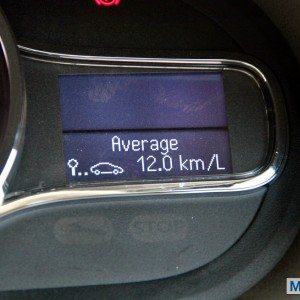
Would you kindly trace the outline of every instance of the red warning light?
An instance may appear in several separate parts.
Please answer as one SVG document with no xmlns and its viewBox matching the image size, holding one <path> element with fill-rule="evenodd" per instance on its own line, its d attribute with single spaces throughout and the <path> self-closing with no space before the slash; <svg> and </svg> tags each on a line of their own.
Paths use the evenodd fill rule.
<svg viewBox="0 0 300 300">
<path fill-rule="evenodd" d="M 120 4 L 121 0 L 95 0 L 95 3 L 100 6 L 116 6 Z"/>
</svg>

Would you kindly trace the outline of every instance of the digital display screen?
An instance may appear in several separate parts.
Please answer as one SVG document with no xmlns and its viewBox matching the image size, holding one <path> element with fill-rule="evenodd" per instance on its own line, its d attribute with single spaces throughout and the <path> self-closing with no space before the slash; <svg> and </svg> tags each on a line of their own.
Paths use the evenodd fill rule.
<svg viewBox="0 0 300 300">
<path fill-rule="evenodd" d="M 167 73 L 143 74 L 107 74 L 63 75 L 59 76 L 60 95 L 64 150 L 68 182 L 95 181 L 114 181 L 203 176 L 222 174 L 231 174 L 232 168 L 223 82 L 221 73 Z"/>
</svg>

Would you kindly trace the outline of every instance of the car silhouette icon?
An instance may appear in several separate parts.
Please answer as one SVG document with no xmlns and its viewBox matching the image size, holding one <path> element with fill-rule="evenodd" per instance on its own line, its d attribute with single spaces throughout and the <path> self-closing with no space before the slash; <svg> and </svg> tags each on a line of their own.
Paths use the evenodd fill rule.
<svg viewBox="0 0 300 300">
<path fill-rule="evenodd" d="M 98 176 L 102 174 L 112 174 L 116 175 L 121 174 L 124 172 L 123 168 L 120 167 L 112 164 L 108 162 L 102 162 L 95 165 L 90 168 L 91 173 L 92 173 Z"/>
</svg>

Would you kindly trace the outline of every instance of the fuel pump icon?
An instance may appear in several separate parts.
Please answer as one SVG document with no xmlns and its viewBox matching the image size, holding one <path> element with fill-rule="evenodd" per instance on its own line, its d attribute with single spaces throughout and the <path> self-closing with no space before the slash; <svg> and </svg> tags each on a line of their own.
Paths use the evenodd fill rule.
<svg viewBox="0 0 300 300">
<path fill-rule="evenodd" d="M 76 168 L 77 168 L 79 164 L 77 160 L 75 159 L 70 159 L 67 164 L 68 166 L 71 170 L 71 172 L 72 176 L 76 176 Z"/>
</svg>

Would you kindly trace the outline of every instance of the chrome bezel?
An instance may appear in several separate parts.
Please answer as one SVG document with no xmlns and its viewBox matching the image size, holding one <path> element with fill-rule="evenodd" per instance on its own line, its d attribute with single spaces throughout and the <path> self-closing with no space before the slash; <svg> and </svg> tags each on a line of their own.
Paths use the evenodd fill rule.
<svg viewBox="0 0 300 300">
<path fill-rule="evenodd" d="M 16 170 L 16 166 L 20 156 L 24 139 L 26 112 L 26 100 L 24 87 L 20 69 L 17 47 L 13 38 L 12 33 L 9 29 L 6 21 L 0 11 L 0 47 L 3 51 L 5 63 L 7 69 L 9 85 L 9 98 L 10 106 L 9 110 L 8 123 L 4 137 L 4 143 L 1 155 L 3 160 L 3 167 L 0 171 L 0 206 L 3 202 L 11 179 Z"/>
<path fill-rule="evenodd" d="M 111 183 L 103 185 L 82 186 L 78 185 L 42 192 L 24 197 L 16 201 L 9 202 L 4 206 L 0 208 L 0 217 L 8 214 L 28 207 L 65 201 L 92 198 L 97 198 L 148 195 L 203 193 L 237 192 L 255 189 L 266 185 L 275 179 L 280 173 L 283 167 L 287 151 L 288 139 L 288 129 L 285 110 L 284 101 L 276 81 L 270 73 L 263 67 L 258 67 L 252 62 L 244 60 L 222 59 L 184 59 L 154 58 L 119 57 L 110 57 L 84 56 L 46 52 L 19 46 L 23 56 L 29 59 L 47 63 L 63 64 L 79 66 L 87 66 L 145 68 L 156 69 L 154 68 L 217 70 L 221 69 L 229 70 L 235 69 L 246 73 L 254 78 L 260 86 L 263 91 L 271 101 L 274 117 L 271 126 L 275 128 L 274 139 L 274 146 L 266 165 L 250 172 L 228 178 L 221 176 L 199 181 L 153 182 L 130 183 L 132 182 Z"/>
</svg>

